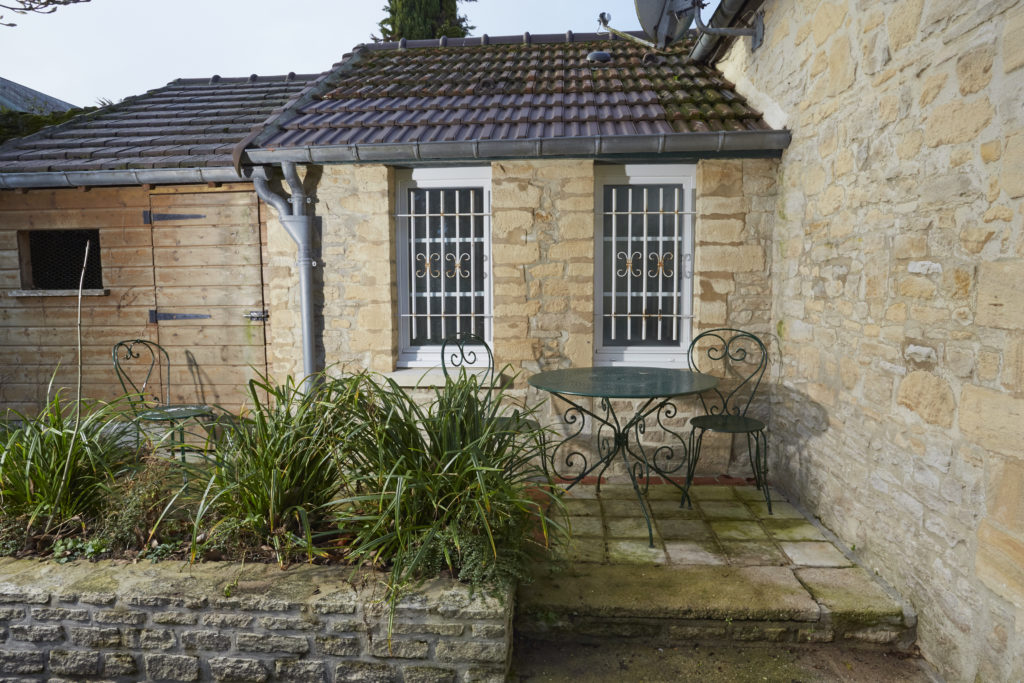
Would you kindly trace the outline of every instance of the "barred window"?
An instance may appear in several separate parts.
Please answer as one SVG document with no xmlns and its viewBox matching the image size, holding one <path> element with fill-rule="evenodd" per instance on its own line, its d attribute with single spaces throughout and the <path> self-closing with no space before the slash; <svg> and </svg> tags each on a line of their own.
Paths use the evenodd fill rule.
<svg viewBox="0 0 1024 683">
<path fill-rule="evenodd" d="M 21 256 L 22 285 L 25 289 L 40 290 L 78 290 L 87 243 L 89 243 L 88 261 L 85 265 L 84 289 L 99 289 L 103 288 L 99 235 L 99 229 L 83 229 L 79 230 L 34 230 L 19 233 L 19 248 Z"/>
<path fill-rule="evenodd" d="M 659 365 L 685 364 L 685 350 L 689 343 L 692 313 L 694 184 L 692 167 L 668 166 L 627 166 L 603 170 L 598 175 L 598 224 L 596 286 L 597 338 L 595 360 L 601 364 L 640 363 Z"/>
<path fill-rule="evenodd" d="M 471 332 L 491 341 L 489 169 L 415 169 L 399 183 L 398 223 L 400 345 L 399 363 L 406 366 L 439 364 L 440 345 L 445 338 L 460 332 Z"/>
</svg>

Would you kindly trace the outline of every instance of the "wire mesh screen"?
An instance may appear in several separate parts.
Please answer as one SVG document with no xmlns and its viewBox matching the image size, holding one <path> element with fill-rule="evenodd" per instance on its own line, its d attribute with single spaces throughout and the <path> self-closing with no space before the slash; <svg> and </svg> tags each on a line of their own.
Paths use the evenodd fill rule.
<svg viewBox="0 0 1024 683">
<path fill-rule="evenodd" d="M 83 285 L 84 289 L 99 289 L 103 287 L 100 254 L 99 229 L 90 230 L 46 230 L 30 231 L 28 238 L 31 267 L 31 286 L 35 289 L 54 289 L 58 290 L 78 288 L 87 242 L 90 246 Z"/>
<path fill-rule="evenodd" d="M 470 332 L 484 337 L 486 328 L 488 276 L 485 267 L 487 257 L 486 218 L 483 188 L 413 189 L 409 191 L 409 289 L 408 297 L 409 345 L 416 346 L 440 344 L 445 338 L 457 333 Z"/>
<path fill-rule="evenodd" d="M 602 330 L 604 346 L 679 346 L 683 320 L 689 315 L 682 296 L 687 279 L 692 278 L 692 257 L 686 250 L 685 219 L 685 189 L 679 185 L 606 185 L 603 194 L 603 236 L 602 263 L 603 273 Z"/>
</svg>

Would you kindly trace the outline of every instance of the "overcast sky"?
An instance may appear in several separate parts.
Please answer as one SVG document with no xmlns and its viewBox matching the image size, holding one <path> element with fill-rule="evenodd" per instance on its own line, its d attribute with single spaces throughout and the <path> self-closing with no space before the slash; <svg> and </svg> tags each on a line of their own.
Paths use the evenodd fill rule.
<svg viewBox="0 0 1024 683">
<path fill-rule="evenodd" d="M 100 98 L 116 101 L 163 85 L 177 78 L 221 76 L 275 75 L 289 73 L 317 73 L 326 70 L 357 44 L 369 41 L 383 15 L 384 0 L 94 0 L 87 3 L 65 7 L 50 15 L 16 15 L 5 11 L 3 21 L 18 23 L 14 28 L 0 27 L 0 76 L 79 106 L 95 105 Z M 524 33 L 594 32 L 599 12 L 610 12 L 614 29 L 629 30 L 640 29 L 632 0 L 481 0 L 460 5 L 475 29 L 472 34 L 507 35 Z"/>
</svg>

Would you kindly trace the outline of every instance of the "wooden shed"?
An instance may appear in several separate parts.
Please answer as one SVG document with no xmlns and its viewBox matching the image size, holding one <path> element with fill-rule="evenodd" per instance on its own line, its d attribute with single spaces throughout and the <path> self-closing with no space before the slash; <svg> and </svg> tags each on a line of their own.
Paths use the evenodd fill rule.
<svg viewBox="0 0 1024 683">
<path fill-rule="evenodd" d="M 247 177 L 232 166 L 231 148 L 274 110 L 301 93 L 313 77 L 292 75 L 265 78 L 182 80 L 29 137 L 13 140 L 0 147 L 0 346 L 0 406 L 30 412 L 46 398 L 52 377 L 54 387 L 73 387 L 77 371 L 77 293 L 87 241 L 90 252 L 81 305 L 83 395 L 107 400 L 123 393 L 112 368 L 111 346 L 122 339 L 146 338 L 165 346 L 171 357 L 170 383 L 173 401 L 212 403 L 236 411 L 244 399 L 245 380 L 266 370 L 264 252 L 267 244 L 265 214 Z"/>
</svg>

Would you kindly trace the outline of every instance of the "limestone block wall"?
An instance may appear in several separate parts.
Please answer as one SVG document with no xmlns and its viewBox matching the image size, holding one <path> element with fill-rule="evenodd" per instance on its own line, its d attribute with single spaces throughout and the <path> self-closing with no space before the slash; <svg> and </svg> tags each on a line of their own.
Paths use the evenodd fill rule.
<svg viewBox="0 0 1024 683">
<path fill-rule="evenodd" d="M 334 165 L 307 169 L 307 190 L 315 194 L 315 237 L 314 300 L 320 361 L 340 372 L 345 367 L 386 372 L 393 370 L 397 347 L 394 244 L 394 193 L 393 170 L 383 165 Z M 268 233 L 268 257 L 265 272 L 269 292 L 267 301 L 272 320 L 268 332 L 268 364 L 271 375 L 279 379 L 302 374 L 299 282 L 295 266 L 296 246 L 280 224 L 273 209 L 265 209 L 270 218 Z"/>
<path fill-rule="evenodd" d="M 495 162 L 492 167 L 492 250 L 494 265 L 494 350 L 498 364 L 510 363 L 518 370 L 532 372 L 592 364 L 594 325 L 593 285 L 594 269 L 594 166 L 591 160 Z"/>
<path fill-rule="evenodd" d="M 790 127 L 793 141 L 782 158 L 772 244 L 773 315 L 782 362 L 782 375 L 774 390 L 772 429 L 776 477 L 909 599 L 919 614 L 919 643 L 925 656 L 952 680 L 1015 680 L 1024 677 L 1024 403 L 1024 97 L 1024 4 L 1018 0 L 965 3 L 948 0 L 877 3 L 780 0 L 765 4 L 766 44 L 753 54 L 742 40 L 719 66 L 775 127 Z"/>
<path fill-rule="evenodd" d="M 108 562 L 62 565 L 4 558 L 0 563 L 0 676 L 7 680 L 228 681 L 259 683 L 267 681 L 321 682 L 363 680 L 386 681 L 504 681 L 511 654 L 512 593 L 488 597 L 453 580 L 435 579 L 412 592 L 400 603 L 389 639 L 382 577 L 338 567 L 295 567 L 283 572 L 276 566 L 209 562 L 183 568 L 177 563 L 131 565 Z"/>
</svg>

